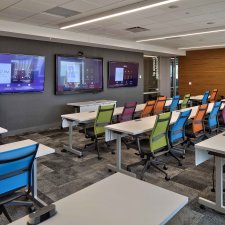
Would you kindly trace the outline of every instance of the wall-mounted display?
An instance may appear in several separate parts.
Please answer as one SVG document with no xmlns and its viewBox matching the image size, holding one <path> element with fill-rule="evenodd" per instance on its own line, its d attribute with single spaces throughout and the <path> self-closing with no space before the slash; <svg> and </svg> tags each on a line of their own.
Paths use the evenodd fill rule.
<svg viewBox="0 0 225 225">
<path fill-rule="evenodd" d="M 26 55 L 14 54 L 0 54 L 0 93 L 4 93 L 39 92 L 43 92 L 44 90 L 45 64 L 45 57 L 43 56 Z"/>
<path fill-rule="evenodd" d="M 96 58 L 80 57 L 72 56 L 56 55 L 56 94 L 69 94 L 85 92 L 98 92 L 103 90 L 103 58 Z"/>
<path fill-rule="evenodd" d="M 110 61 L 108 67 L 108 86 L 109 88 L 126 87 L 133 87 L 138 85 L 138 77 L 139 65 L 138 63 L 126 62 L 122 62 Z"/>
</svg>

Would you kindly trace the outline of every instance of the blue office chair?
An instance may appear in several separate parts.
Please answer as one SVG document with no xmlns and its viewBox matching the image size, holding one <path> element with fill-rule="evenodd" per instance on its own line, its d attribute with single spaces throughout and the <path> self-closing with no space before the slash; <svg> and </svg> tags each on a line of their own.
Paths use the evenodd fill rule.
<svg viewBox="0 0 225 225">
<path fill-rule="evenodd" d="M 209 91 L 205 91 L 205 92 L 201 101 L 201 104 L 208 104 L 208 99 L 210 91 L 209 93 Z"/>
<path fill-rule="evenodd" d="M 185 126 L 187 122 L 192 110 L 190 110 L 192 109 L 180 112 L 180 114 L 177 120 L 170 128 L 169 133 L 169 137 L 171 149 L 171 151 L 175 151 L 176 152 L 181 153 L 181 157 L 184 158 L 186 148 L 186 142 L 187 140 L 185 134 Z M 180 145 L 185 145 L 183 148 L 178 148 L 177 146 Z"/>
<path fill-rule="evenodd" d="M 206 124 L 205 126 L 205 130 L 208 131 L 209 134 L 212 134 L 214 132 L 217 134 L 219 131 L 219 123 L 218 116 L 219 112 L 222 102 L 215 102 L 212 110 L 209 115 L 205 120 Z M 210 137 L 208 136 L 210 135 L 206 134 L 207 137 Z"/>
<path fill-rule="evenodd" d="M 170 111 L 171 112 L 177 110 L 179 105 L 180 96 L 174 96 L 170 105 L 166 107 L 166 111 Z"/>
<path fill-rule="evenodd" d="M 39 145 L 37 143 L 32 145 L 0 153 L 0 214 L 4 214 L 9 221 L 9 222 L 13 222 L 7 211 L 5 206 L 10 205 L 20 205 L 29 206 L 30 211 L 34 211 L 33 202 L 23 201 L 14 201 L 23 196 L 30 198 L 29 194 L 30 194 L 33 183 L 32 178 L 33 169 L 33 165 Z M 28 189 L 25 192 L 24 188 Z"/>
</svg>

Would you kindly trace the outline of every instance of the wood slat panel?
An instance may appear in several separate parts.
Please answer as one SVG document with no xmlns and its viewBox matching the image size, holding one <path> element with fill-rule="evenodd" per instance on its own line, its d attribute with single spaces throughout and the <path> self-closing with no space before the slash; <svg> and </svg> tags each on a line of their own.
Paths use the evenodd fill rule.
<svg viewBox="0 0 225 225">
<path fill-rule="evenodd" d="M 179 94 L 182 96 L 189 92 L 192 95 L 198 95 L 202 93 L 207 90 L 211 91 L 215 88 L 219 89 L 218 97 L 220 95 L 225 95 L 225 48 L 221 49 L 200 50 L 194 51 L 188 51 L 186 56 L 183 57 L 179 57 Z M 191 81 L 193 85 L 189 86 L 189 81 Z"/>
</svg>

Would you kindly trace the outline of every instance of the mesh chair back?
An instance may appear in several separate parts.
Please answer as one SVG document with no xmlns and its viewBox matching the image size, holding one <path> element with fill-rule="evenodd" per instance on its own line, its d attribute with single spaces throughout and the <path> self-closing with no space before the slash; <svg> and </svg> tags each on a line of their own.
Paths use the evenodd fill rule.
<svg viewBox="0 0 225 225">
<path fill-rule="evenodd" d="M 188 119 L 190 115 L 192 110 L 190 109 L 188 110 L 187 110 L 180 112 L 179 116 L 177 120 L 174 125 L 171 126 L 169 134 L 169 137 L 171 145 L 176 142 L 182 139 L 185 139 L 185 126 Z"/>
<path fill-rule="evenodd" d="M 186 94 L 184 97 L 183 101 L 181 105 L 181 109 L 187 108 L 190 97 L 190 94 Z"/>
<path fill-rule="evenodd" d="M 156 121 L 154 127 L 150 136 L 150 151 L 154 153 L 155 152 L 169 145 L 168 136 L 168 129 L 172 113 L 171 112 L 167 112 L 159 115 L 157 115 Z"/>
<path fill-rule="evenodd" d="M 123 122 L 128 121 L 133 119 L 137 103 L 138 102 L 129 102 L 131 103 L 126 103 L 124 106 L 123 111 L 119 119 L 119 122 Z"/>
<path fill-rule="evenodd" d="M 209 91 L 206 91 L 203 96 L 202 100 L 202 104 L 207 104 L 208 103 Z"/>
<path fill-rule="evenodd" d="M 22 188 L 26 187 L 30 188 L 32 185 L 32 172 L 33 164 L 38 148 L 38 144 L 35 144 L 28 146 L 10 150 L 10 151 L 1 152 L 0 155 L 0 196 L 3 196 Z"/>
<path fill-rule="evenodd" d="M 152 100 L 154 101 L 148 101 L 145 106 L 141 114 L 142 119 L 143 117 L 147 117 L 151 115 L 152 115 L 152 114 L 156 101 Z"/>
<path fill-rule="evenodd" d="M 99 106 L 97 116 L 94 125 L 94 132 L 96 136 L 97 136 L 101 135 L 105 133 L 105 126 L 110 125 L 112 123 L 112 119 L 115 106 L 114 103 L 113 105 L 109 105 Z"/>
<path fill-rule="evenodd" d="M 180 97 L 181 96 L 174 96 L 172 100 L 172 102 L 170 106 L 170 110 L 171 112 L 177 110 L 178 108 Z"/>
<path fill-rule="evenodd" d="M 164 108 L 166 101 L 167 97 L 165 96 L 160 96 L 162 97 L 158 97 L 156 103 L 154 107 L 154 114 L 159 114 L 164 112 Z"/>
<path fill-rule="evenodd" d="M 218 127 L 218 116 L 219 112 L 222 102 L 215 102 L 212 110 L 210 113 L 209 117 L 208 118 L 208 124 L 210 129 L 212 129 Z"/>
<path fill-rule="evenodd" d="M 214 89 L 211 94 L 210 96 L 210 100 L 208 100 L 212 103 L 216 101 L 217 93 L 218 93 L 218 89 Z"/>
<path fill-rule="evenodd" d="M 203 131 L 204 131 L 204 118 L 207 111 L 208 105 L 209 104 L 203 104 L 198 107 L 198 110 L 192 122 L 192 127 L 193 133 L 197 133 Z"/>
</svg>

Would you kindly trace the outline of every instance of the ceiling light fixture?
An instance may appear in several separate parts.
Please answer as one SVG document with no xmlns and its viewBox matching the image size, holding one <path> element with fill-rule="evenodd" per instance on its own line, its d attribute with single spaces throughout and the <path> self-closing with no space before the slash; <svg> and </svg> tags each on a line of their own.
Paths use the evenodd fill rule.
<svg viewBox="0 0 225 225">
<path fill-rule="evenodd" d="M 83 25 L 87 24 L 104 20 L 120 16 L 136 12 L 148 9 L 153 8 L 164 5 L 175 2 L 180 1 L 181 0 L 166 0 L 164 1 L 160 1 L 162 2 L 155 3 L 148 5 L 143 6 L 132 9 L 126 10 L 121 12 L 115 13 L 108 15 L 100 17 L 99 17 L 92 19 L 81 22 L 80 22 L 65 26 L 63 26 L 59 29 L 66 29 Z"/>
<path fill-rule="evenodd" d="M 200 46 L 186 47 L 181 47 L 178 49 L 182 50 L 186 50 L 197 49 L 210 48 L 221 47 L 225 47 L 225 44 L 218 44 L 216 45 L 210 45 Z"/>
<path fill-rule="evenodd" d="M 201 35 L 206 34 L 214 33 L 225 32 L 225 29 L 218 29 L 220 30 L 215 30 L 207 31 L 197 32 L 184 34 L 180 34 L 176 35 L 166 36 L 155 38 L 148 39 L 138 40 L 135 42 L 147 42 L 151 41 L 162 40 L 176 38 L 182 37 L 193 36 Z"/>
<path fill-rule="evenodd" d="M 145 58 L 157 58 L 159 56 L 148 55 L 144 55 Z"/>
</svg>

